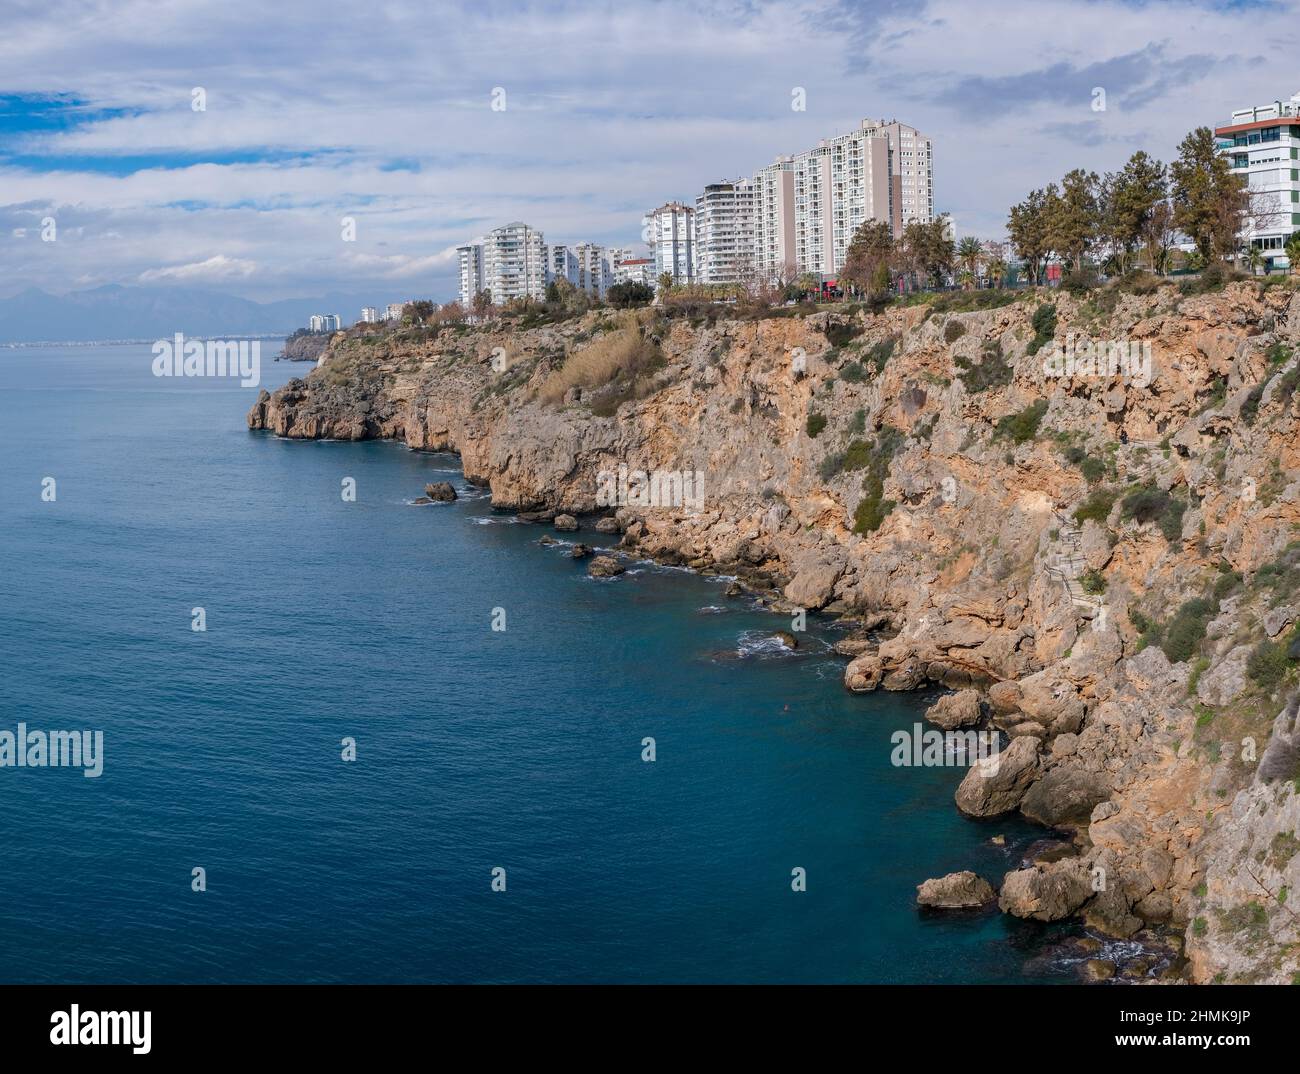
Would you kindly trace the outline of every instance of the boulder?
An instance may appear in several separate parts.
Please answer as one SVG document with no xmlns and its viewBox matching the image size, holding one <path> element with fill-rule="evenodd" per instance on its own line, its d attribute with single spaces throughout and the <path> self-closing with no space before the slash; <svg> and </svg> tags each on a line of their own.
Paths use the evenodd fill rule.
<svg viewBox="0 0 1300 1074">
<path fill-rule="evenodd" d="M 994 755 L 971 764 L 954 797 L 958 808 L 968 816 L 983 817 L 997 816 L 1015 809 L 1039 772 L 1038 741 L 1032 737 L 1013 738 L 1009 745 Z"/>
<path fill-rule="evenodd" d="M 589 565 L 588 572 L 590 576 L 600 578 L 608 578 L 624 573 L 625 569 L 618 560 L 610 556 L 601 555 L 594 558 Z"/>
<path fill-rule="evenodd" d="M 989 688 L 987 693 L 990 704 L 996 712 L 1007 714 L 1018 712 L 1021 696 L 1021 690 L 1019 684 L 1013 680 L 1005 680 L 992 684 Z"/>
<path fill-rule="evenodd" d="M 457 499 L 457 494 L 450 482 L 442 482 L 430 483 L 425 486 L 425 494 L 431 502 L 450 502 Z"/>
<path fill-rule="evenodd" d="M 941 697 L 925 711 L 925 719 L 944 730 L 953 730 L 975 726 L 984 718 L 979 693 L 973 689 L 966 689 Z"/>
<path fill-rule="evenodd" d="M 784 594 L 787 599 L 799 607 L 819 609 L 830 601 L 836 584 L 843 571 L 842 564 L 826 558 L 807 557 L 799 566 L 793 578 L 785 588 Z"/>
<path fill-rule="evenodd" d="M 596 521 L 594 527 L 597 532 L 604 534 L 613 534 L 619 532 L 619 525 L 616 519 L 612 517 L 602 517 Z"/>
<path fill-rule="evenodd" d="M 1288 626 L 1295 620 L 1295 610 L 1289 606 L 1284 606 L 1267 611 L 1263 618 L 1263 626 L 1268 637 L 1275 638 Z"/>
<path fill-rule="evenodd" d="M 585 558 L 593 554 L 593 550 L 589 545 L 578 543 L 572 547 L 570 554 L 572 558 L 577 559 Z"/>
<path fill-rule="evenodd" d="M 1208 705 L 1216 707 L 1226 705 L 1243 693 L 1247 685 L 1247 667 L 1251 652 L 1251 645 L 1240 645 L 1231 649 L 1223 659 L 1200 675 L 1198 679 L 1196 692 L 1198 699 Z"/>
<path fill-rule="evenodd" d="M 1088 825 L 1095 807 L 1110 797 L 1111 788 L 1108 780 L 1070 763 L 1054 766 L 1028 789 L 1020 804 L 1021 812 L 1030 819 L 1049 827 L 1079 827 Z"/>
<path fill-rule="evenodd" d="M 1056 921 L 1068 917 L 1081 907 L 1093 894 L 1085 868 L 1076 858 L 1009 872 L 1004 878 L 999 899 L 999 908 L 1014 916 L 1042 921 Z"/>
<path fill-rule="evenodd" d="M 996 894 L 991 885 L 972 871 L 961 871 L 948 874 L 940 878 L 929 879 L 917 886 L 917 903 L 922 906 L 943 909 L 958 909 L 979 907 L 995 901 Z"/>
<path fill-rule="evenodd" d="M 553 525 L 555 529 L 563 532 L 575 532 L 580 528 L 577 520 L 573 515 L 567 514 L 558 514 L 553 521 Z"/>
<path fill-rule="evenodd" d="M 798 648 L 798 641 L 794 634 L 786 631 L 779 631 L 772 636 L 786 648 L 793 650 Z"/>
<path fill-rule="evenodd" d="M 847 689 L 856 692 L 868 692 L 876 690 L 880 686 L 884 673 L 883 666 L 878 651 L 869 651 L 853 659 L 845 669 L 844 682 Z"/>
</svg>

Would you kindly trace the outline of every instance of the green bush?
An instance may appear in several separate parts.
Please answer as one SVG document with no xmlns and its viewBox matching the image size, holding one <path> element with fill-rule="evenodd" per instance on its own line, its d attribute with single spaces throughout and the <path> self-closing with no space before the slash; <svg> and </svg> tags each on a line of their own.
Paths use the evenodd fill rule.
<svg viewBox="0 0 1300 1074">
<path fill-rule="evenodd" d="M 844 452 L 835 452 L 822 459 L 818 467 L 818 473 L 822 480 L 828 481 L 838 474 L 843 469 L 844 457 Z"/>
<path fill-rule="evenodd" d="M 1031 322 L 1035 334 L 1027 349 L 1028 355 L 1035 355 L 1044 346 L 1054 338 L 1057 324 L 1057 313 L 1055 304 L 1046 303 L 1037 307 L 1032 315 Z"/>
<path fill-rule="evenodd" d="M 1089 456 L 1079 464 L 1082 475 L 1089 484 L 1094 484 L 1099 481 L 1105 476 L 1106 470 L 1105 464 L 1098 458 Z"/>
<path fill-rule="evenodd" d="M 855 509 L 853 530 L 860 535 L 876 531 L 896 505 L 895 501 L 884 499 L 883 484 L 888 473 L 889 465 L 903 438 L 899 430 L 886 425 L 877 436 L 873 450 L 869 450 L 865 462 L 867 470 L 862 483 L 864 495 Z M 858 441 L 850 445 L 849 451 L 853 452 L 862 442 Z"/>
<path fill-rule="evenodd" d="M 870 377 L 868 370 L 859 362 L 854 361 L 847 364 L 840 370 L 840 376 L 845 382 L 852 383 L 859 383 L 867 381 Z"/>
<path fill-rule="evenodd" d="M 1081 578 L 1081 585 L 1085 593 L 1093 595 L 1101 595 L 1106 591 L 1107 585 L 1106 580 L 1100 572 L 1094 569 L 1086 572 Z"/>
<path fill-rule="evenodd" d="M 1240 420 L 1248 427 L 1253 426 L 1256 419 L 1267 381 L 1255 385 L 1242 403 L 1239 413 Z"/>
<path fill-rule="evenodd" d="M 848 446 L 844 454 L 843 463 L 845 470 L 854 471 L 862 469 L 868 465 L 872 458 L 871 446 L 863 440 L 854 440 Z"/>
<path fill-rule="evenodd" d="M 823 333 L 832 346 L 837 348 L 844 346 L 863 333 L 865 329 L 862 325 L 855 322 L 848 323 L 830 323 L 824 328 Z"/>
<path fill-rule="evenodd" d="M 1271 694 L 1282 684 L 1290 667 L 1285 646 L 1274 642 L 1262 641 L 1252 651 L 1247 663 L 1247 675 L 1260 687 Z"/>
<path fill-rule="evenodd" d="M 1093 492 L 1074 513 L 1075 520 L 1080 524 L 1090 519 L 1100 524 L 1104 524 L 1119 494 L 1118 490 L 1102 488 Z"/>
<path fill-rule="evenodd" d="M 865 409 L 860 408 L 854 412 L 849 427 L 849 431 L 850 435 L 859 435 L 865 432 L 866 424 L 866 414 Z"/>
<path fill-rule="evenodd" d="M 955 357 L 954 363 L 960 371 L 958 375 L 967 391 L 971 393 L 976 393 L 1010 384 L 1013 378 L 1014 370 L 1005 360 L 1000 345 L 997 341 L 991 341 L 985 345 L 979 364 L 972 363 L 964 357 Z"/>
<path fill-rule="evenodd" d="M 897 343 L 897 337 L 890 336 L 874 344 L 867 353 L 865 360 L 873 366 L 878 374 L 882 372 L 893 353 Z"/>
<path fill-rule="evenodd" d="M 806 427 L 807 434 L 811 438 L 815 438 L 825 429 L 827 422 L 826 416 L 815 411 L 810 413 L 807 418 Z"/>
<path fill-rule="evenodd" d="M 943 337 L 946 343 L 951 344 L 962 337 L 966 332 L 966 326 L 961 322 L 954 319 L 950 319 L 945 326 L 943 332 Z"/>
<path fill-rule="evenodd" d="M 1122 502 L 1122 519 L 1136 521 L 1140 524 L 1155 523 L 1168 542 L 1172 543 L 1180 539 L 1183 518 L 1187 505 L 1185 501 L 1152 484 L 1148 483 L 1130 492 Z"/>
<path fill-rule="evenodd" d="M 1013 443 L 1020 444 L 1032 441 L 1036 436 L 1039 427 L 1048 407 L 1048 400 L 1044 398 L 1039 400 L 1017 413 L 1004 417 L 997 422 L 995 436 L 1000 439 L 1011 439 Z"/>
<path fill-rule="evenodd" d="M 1197 597 L 1184 602 L 1175 614 L 1164 634 L 1161 648 L 1171 663 L 1186 661 L 1194 655 L 1204 637 L 1208 621 L 1217 611 L 1217 605 L 1208 599 Z"/>
</svg>

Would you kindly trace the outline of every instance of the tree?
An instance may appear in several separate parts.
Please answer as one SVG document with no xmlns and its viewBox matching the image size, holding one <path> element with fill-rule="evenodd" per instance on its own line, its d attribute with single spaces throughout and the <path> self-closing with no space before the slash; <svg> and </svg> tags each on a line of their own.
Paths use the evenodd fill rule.
<svg viewBox="0 0 1300 1074">
<path fill-rule="evenodd" d="M 657 278 L 657 289 L 661 297 L 666 296 L 674 285 L 674 277 L 672 273 L 668 272 L 662 272 Z"/>
<path fill-rule="evenodd" d="M 878 294 L 888 289 L 890 264 L 895 252 L 892 230 L 887 222 L 867 219 L 856 231 L 846 253 L 845 264 L 839 275 L 842 286 L 851 286 L 860 293 L 869 295 Z"/>
<path fill-rule="evenodd" d="M 1006 261 L 999 257 L 995 257 L 988 262 L 986 266 L 986 272 L 987 278 L 991 283 L 996 281 L 995 286 L 1001 288 L 1004 283 L 1008 267 Z"/>
<path fill-rule="evenodd" d="M 484 289 L 477 292 L 472 299 L 472 309 L 475 316 L 479 318 L 488 317 L 491 313 L 493 305 L 490 289 Z"/>
<path fill-rule="evenodd" d="M 1081 269 L 1085 257 L 1097 242 L 1099 231 L 1099 181 L 1096 174 L 1074 169 L 1063 178 L 1059 198 L 1053 203 L 1049 221 L 1052 247 L 1065 257 L 1075 270 Z"/>
<path fill-rule="evenodd" d="M 432 319 L 436 307 L 430 300 L 418 300 L 407 303 L 403 308 L 402 321 L 416 326 L 423 325 Z"/>
<path fill-rule="evenodd" d="M 1031 191 L 1024 201 L 1011 207 L 1008 222 L 1008 236 L 1017 255 L 1025 262 L 1031 285 L 1038 285 L 1043 268 L 1054 251 L 1051 219 L 1059 203 L 1059 194 L 1054 183 L 1045 188 Z"/>
<path fill-rule="evenodd" d="M 1285 244 L 1285 251 L 1290 264 L 1289 274 L 1294 274 L 1298 264 L 1300 264 L 1300 231 L 1292 234 Z"/>
<path fill-rule="evenodd" d="M 1121 273 L 1129 269 L 1135 247 L 1147 241 L 1149 224 L 1158 207 L 1164 203 L 1167 169 L 1163 163 L 1150 157 L 1145 151 L 1137 151 L 1119 173 L 1108 174 L 1102 184 L 1102 232 L 1111 247 Z"/>
<path fill-rule="evenodd" d="M 944 214 L 929 222 L 911 221 L 905 225 L 902 240 L 902 260 L 908 271 L 936 286 L 940 283 L 943 273 L 951 269 L 955 257 L 954 244 L 949 234 L 949 218 Z"/>
<path fill-rule="evenodd" d="M 977 278 L 979 264 L 984 252 L 978 239 L 968 236 L 960 240 L 957 246 L 956 255 L 959 262 L 963 265 L 970 280 Z"/>
<path fill-rule="evenodd" d="M 610 286 L 606 294 L 607 303 L 616 308 L 628 308 L 636 306 L 644 306 L 654 299 L 654 290 L 648 285 L 639 281 L 627 281 Z"/>
<path fill-rule="evenodd" d="M 1174 210 L 1168 199 L 1163 198 L 1154 205 L 1150 215 L 1143 225 L 1142 238 L 1147 251 L 1149 263 L 1152 271 L 1163 275 L 1167 272 L 1169 255 L 1174 243 L 1176 232 L 1174 224 Z"/>
<path fill-rule="evenodd" d="M 1179 145 L 1179 158 L 1169 165 L 1174 226 L 1190 237 L 1204 261 L 1220 260 L 1236 252 L 1238 234 L 1250 202 L 1245 177 L 1233 173 L 1226 157 L 1217 150 L 1213 133 L 1209 127 L 1200 127 L 1189 133 Z"/>
</svg>

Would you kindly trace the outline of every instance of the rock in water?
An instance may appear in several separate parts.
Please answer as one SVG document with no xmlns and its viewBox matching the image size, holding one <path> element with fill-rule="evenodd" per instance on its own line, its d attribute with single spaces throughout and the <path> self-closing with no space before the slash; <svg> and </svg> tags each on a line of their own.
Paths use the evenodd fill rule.
<svg viewBox="0 0 1300 1074">
<path fill-rule="evenodd" d="M 939 698 L 924 714 L 927 720 L 944 730 L 952 730 L 976 726 L 982 719 L 983 715 L 979 692 L 973 689 L 966 689 Z"/>
<path fill-rule="evenodd" d="M 580 528 L 577 520 L 573 515 L 565 514 L 558 514 L 553 521 L 553 525 L 555 529 L 563 532 L 575 532 Z"/>
<path fill-rule="evenodd" d="M 624 573 L 625 569 L 619 561 L 610 556 L 601 555 L 594 558 L 589 565 L 588 572 L 590 576 L 600 578 L 612 577 Z"/>
<path fill-rule="evenodd" d="M 570 554 L 572 558 L 577 559 L 585 558 L 592 555 L 593 549 L 586 544 L 578 543 L 573 546 Z"/>
<path fill-rule="evenodd" d="M 425 492 L 429 500 L 436 502 L 450 502 L 457 499 L 457 494 L 453 486 L 447 481 L 426 484 Z"/>
<path fill-rule="evenodd" d="M 784 647 L 792 650 L 797 649 L 798 645 L 797 639 L 792 633 L 784 631 L 779 631 L 774 636 Z"/>
<path fill-rule="evenodd" d="M 948 874 L 943 877 L 926 880 L 917 887 L 917 903 L 922 906 L 944 909 L 958 909 L 979 907 L 992 902 L 997 897 L 991 885 L 972 871 L 961 871 Z"/>
<path fill-rule="evenodd" d="M 595 526 L 596 531 L 603 534 L 613 534 L 619 532 L 619 526 L 617 520 L 612 517 L 604 517 L 596 521 Z"/>
<path fill-rule="evenodd" d="M 971 765 L 956 792 L 956 804 L 961 811 L 969 816 L 984 817 L 994 816 L 1014 810 L 1020 803 L 1030 785 L 1039 773 L 1038 743 L 1036 739 L 1027 736 L 1014 738 L 1008 746 L 994 755 Z"/>
</svg>

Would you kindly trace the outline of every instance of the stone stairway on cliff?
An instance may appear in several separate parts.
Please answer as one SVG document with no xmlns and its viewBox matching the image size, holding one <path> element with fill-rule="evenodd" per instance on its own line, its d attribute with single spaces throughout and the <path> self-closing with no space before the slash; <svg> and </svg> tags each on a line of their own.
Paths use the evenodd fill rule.
<svg viewBox="0 0 1300 1074">
<path fill-rule="evenodd" d="M 1080 579 L 1088 568 L 1082 550 L 1082 531 L 1071 521 L 1058 513 L 1055 517 L 1057 521 L 1058 549 L 1048 554 L 1046 568 L 1048 574 L 1061 583 L 1072 604 L 1090 619 L 1102 613 L 1106 602 L 1101 595 L 1087 593 Z"/>
</svg>

